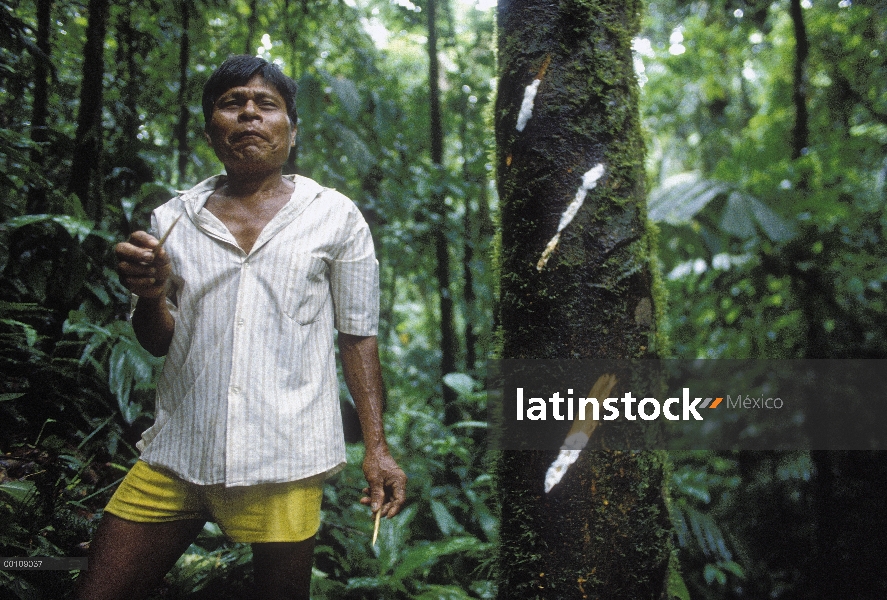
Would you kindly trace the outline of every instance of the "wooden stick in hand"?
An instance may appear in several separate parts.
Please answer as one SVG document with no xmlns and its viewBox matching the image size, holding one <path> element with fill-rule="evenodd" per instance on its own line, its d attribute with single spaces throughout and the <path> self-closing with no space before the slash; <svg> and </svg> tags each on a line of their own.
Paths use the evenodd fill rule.
<svg viewBox="0 0 887 600">
<path fill-rule="evenodd" d="M 155 254 L 162 248 L 170 234 L 176 225 L 185 213 L 181 213 L 172 223 L 165 233 L 163 234 L 154 250 Z"/>
<path fill-rule="evenodd" d="M 381 511 L 381 506 L 380 509 L 376 511 L 374 528 L 371 545 L 375 547 L 380 527 Z"/>
</svg>

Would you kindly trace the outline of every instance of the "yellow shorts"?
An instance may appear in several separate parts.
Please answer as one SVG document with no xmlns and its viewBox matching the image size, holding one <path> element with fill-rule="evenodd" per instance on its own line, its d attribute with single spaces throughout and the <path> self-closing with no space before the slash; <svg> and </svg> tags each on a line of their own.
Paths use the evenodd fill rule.
<svg viewBox="0 0 887 600">
<path fill-rule="evenodd" d="M 314 536 L 319 528 L 323 477 L 316 477 L 293 482 L 261 484 L 252 486 L 226 488 L 223 484 L 213 485 L 199 485 L 186 482 L 165 469 L 153 467 L 139 460 L 124 479 L 104 510 L 118 517 L 135 522 L 156 523 L 188 519 L 201 519 L 216 522 L 224 533 L 233 541 L 247 543 L 278 542 L 299 542 Z"/>
</svg>

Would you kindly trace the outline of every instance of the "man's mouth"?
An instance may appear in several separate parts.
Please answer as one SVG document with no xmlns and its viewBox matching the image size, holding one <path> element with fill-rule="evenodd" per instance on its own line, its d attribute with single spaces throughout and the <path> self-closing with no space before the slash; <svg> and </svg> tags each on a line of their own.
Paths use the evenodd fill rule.
<svg viewBox="0 0 887 600">
<path fill-rule="evenodd" d="M 253 138 L 258 139 L 265 140 L 265 137 L 261 134 L 255 131 L 246 131 L 238 133 L 233 136 L 232 141 L 237 142 L 246 139 Z"/>
</svg>

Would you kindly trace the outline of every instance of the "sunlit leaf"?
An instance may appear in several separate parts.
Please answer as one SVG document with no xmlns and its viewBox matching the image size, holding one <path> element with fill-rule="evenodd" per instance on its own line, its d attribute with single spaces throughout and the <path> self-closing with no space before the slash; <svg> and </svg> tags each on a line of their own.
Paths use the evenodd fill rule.
<svg viewBox="0 0 887 600">
<path fill-rule="evenodd" d="M 471 394 L 476 387 L 476 383 L 472 377 L 464 373 L 448 373 L 442 378 L 445 384 L 462 396 L 467 396 Z"/>
</svg>

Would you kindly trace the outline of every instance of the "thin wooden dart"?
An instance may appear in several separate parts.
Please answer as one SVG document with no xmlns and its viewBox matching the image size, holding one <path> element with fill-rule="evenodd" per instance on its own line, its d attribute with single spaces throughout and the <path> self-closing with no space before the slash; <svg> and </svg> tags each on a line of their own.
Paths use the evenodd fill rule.
<svg viewBox="0 0 887 600">
<path fill-rule="evenodd" d="M 165 243 L 168 237 L 176 225 L 185 213 L 181 213 L 172 223 L 170 226 L 160 239 L 157 245 L 154 250 L 155 253 L 161 249 Z"/>
<path fill-rule="evenodd" d="M 381 508 L 376 511 L 374 529 L 371 545 L 374 547 L 376 544 L 377 539 L 380 527 Z"/>
</svg>

